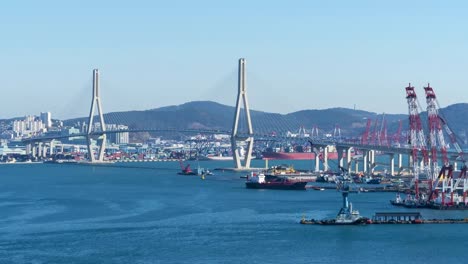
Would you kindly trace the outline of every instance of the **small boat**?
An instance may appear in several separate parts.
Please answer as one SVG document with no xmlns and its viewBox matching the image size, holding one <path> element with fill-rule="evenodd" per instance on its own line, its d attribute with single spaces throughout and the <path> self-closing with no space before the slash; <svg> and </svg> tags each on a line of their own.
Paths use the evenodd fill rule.
<svg viewBox="0 0 468 264">
<path fill-rule="evenodd" d="M 267 181 L 264 173 L 260 173 L 256 174 L 252 173 L 252 175 L 247 178 L 246 184 L 246 188 L 255 189 L 269 189 L 292 190 L 306 190 L 306 186 L 307 182 L 298 181 L 290 179 L 287 177 L 275 177 L 269 176 Z"/>
<path fill-rule="evenodd" d="M 185 166 L 183 165 L 182 161 L 180 161 L 180 165 L 182 170 L 177 174 L 182 175 L 200 175 L 198 176 L 205 175 L 213 175 L 213 174 L 210 170 L 201 168 L 199 166 L 197 169 L 193 170 L 191 169 L 190 164 L 189 164 Z"/>
<path fill-rule="evenodd" d="M 381 183 L 381 179 L 377 178 L 373 178 L 368 180 L 365 182 L 368 184 L 379 184 Z"/>
<path fill-rule="evenodd" d="M 189 168 L 187 169 L 185 169 L 180 172 L 176 173 L 179 175 L 199 175 L 194 171 L 193 171 Z"/>
<path fill-rule="evenodd" d="M 325 189 L 326 188 L 316 186 L 312 186 L 311 189 L 319 191 L 324 191 Z"/>
</svg>

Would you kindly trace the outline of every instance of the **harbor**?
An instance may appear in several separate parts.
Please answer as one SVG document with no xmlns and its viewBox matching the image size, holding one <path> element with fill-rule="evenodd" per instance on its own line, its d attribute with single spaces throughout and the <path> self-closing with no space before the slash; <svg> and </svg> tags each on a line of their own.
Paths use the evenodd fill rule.
<svg viewBox="0 0 468 264">
<path fill-rule="evenodd" d="M 296 254 L 307 256 L 311 254 L 323 256 L 327 263 L 349 259 L 348 254 L 337 255 L 335 247 L 337 240 L 354 252 L 361 252 L 352 259 L 359 262 L 374 261 L 392 261 L 394 254 L 401 254 L 401 249 L 394 247 L 395 243 L 407 244 L 408 233 L 419 232 L 419 236 L 412 236 L 416 245 L 411 244 L 412 250 L 422 250 L 431 245 L 430 238 L 439 233 L 446 234 L 438 238 L 440 250 L 463 250 L 463 243 L 453 245 L 453 239 L 463 239 L 466 235 L 459 224 L 440 224 L 405 225 L 409 228 L 396 228 L 401 225 L 379 224 L 324 228 L 320 225 L 300 225 L 299 221 L 303 215 L 310 219 L 334 219 L 342 206 L 342 196 L 336 189 L 295 191 L 268 189 L 246 189 L 245 180 L 240 178 L 246 172 L 216 171 L 209 177 L 177 175 L 181 168 L 178 161 L 166 162 L 137 162 L 106 165 L 69 166 L 62 164 L 25 164 L 10 166 L 0 166 L 3 183 L 0 187 L 3 212 L 2 234 L 1 240 L 4 257 L 11 254 L 29 254 L 41 259 L 46 258 L 31 250 L 31 243 L 42 252 L 66 252 L 73 241 L 80 240 L 72 248 L 83 258 L 93 254 L 87 245 L 92 244 L 104 255 L 114 255 L 116 242 L 122 250 L 135 250 L 139 252 L 153 252 L 155 248 L 164 249 L 157 252 L 161 259 L 178 262 L 209 262 L 223 251 L 234 262 L 252 262 L 252 256 L 237 256 L 238 252 L 251 250 L 252 243 L 265 249 L 256 256 L 260 258 L 274 258 L 285 263 L 292 258 L 277 250 L 290 246 L 293 242 L 299 245 L 295 250 Z M 395 198 L 395 193 L 386 192 L 350 193 L 349 198 L 354 210 L 370 218 L 377 212 L 420 212 L 424 219 L 463 219 L 468 217 L 468 211 L 446 211 L 393 207 L 388 201 Z M 228 161 L 199 161 L 200 168 L 228 167 L 232 163 Z M 290 165 L 300 170 L 310 166 L 308 161 L 289 161 Z M 374 249 L 365 249 L 370 244 L 385 248 L 387 254 L 377 256 Z M 172 252 L 179 250 L 182 244 L 185 254 L 181 257 L 174 257 Z M 264 168 L 264 161 L 254 160 L 252 166 Z M 196 161 L 184 161 L 185 167 L 189 162 L 194 170 L 199 167 Z M 269 166 L 281 165 L 285 161 L 270 161 Z M 421 260 L 429 256 L 437 261 L 438 257 L 429 252 Z"/>
<path fill-rule="evenodd" d="M 343 225 L 359 225 L 382 224 L 445 224 L 468 223 L 468 217 L 464 218 L 455 219 L 437 218 L 428 220 L 424 220 L 419 212 L 379 212 L 375 213 L 372 219 L 361 215 L 358 210 L 353 209 L 353 205 L 349 200 L 349 195 L 351 192 L 351 185 L 353 181 L 350 175 L 348 175 L 344 170 L 343 173 L 336 177 L 336 190 L 342 194 L 342 206 L 335 218 L 318 220 L 314 219 L 306 220 L 305 215 L 300 221 L 301 224 L 310 225 L 332 225 L 336 226 Z M 429 201 L 423 207 L 420 199 L 419 203 L 414 203 L 412 208 L 448 209 L 461 210 L 468 208 L 468 207 L 464 200 L 462 204 L 452 204 L 449 206 L 439 205 Z M 390 204 L 399 206 L 408 204 L 408 200 L 402 200 L 398 192 L 396 200 L 390 202 L 392 203 Z M 312 189 L 319 190 L 314 185 Z M 410 199 L 412 194 L 407 194 Z M 418 193 L 417 188 L 414 193 Z"/>
</svg>

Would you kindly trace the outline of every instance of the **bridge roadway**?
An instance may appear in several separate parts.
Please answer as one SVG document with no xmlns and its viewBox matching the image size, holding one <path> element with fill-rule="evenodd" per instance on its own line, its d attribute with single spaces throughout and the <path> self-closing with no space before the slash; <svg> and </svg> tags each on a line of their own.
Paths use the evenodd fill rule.
<svg viewBox="0 0 468 264">
<path fill-rule="evenodd" d="M 295 138 L 283 136 L 274 136 L 266 134 L 252 134 L 257 141 L 284 141 L 291 140 L 308 142 L 315 146 L 321 146 L 323 147 L 332 145 L 338 148 L 348 149 L 349 148 L 357 148 L 361 150 L 373 150 L 386 153 L 403 154 L 407 155 L 411 154 L 411 148 L 374 145 L 366 145 L 355 143 L 350 143 L 342 141 L 318 139 L 309 137 L 299 137 Z M 43 142 L 60 139 L 75 137 L 99 136 L 105 134 L 127 133 L 148 132 L 163 132 L 186 133 L 209 134 L 225 134 L 230 135 L 232 131 L 222 130 L 211 130 L 189 129 L 155 129 L 152 128 L 148 129 L 133 129 L 117 130 L 95 131 L 88 135 L 87 133 L 81 133 L 66 135 L 55 135 L 35 137 L 26 138 L 22 140 L 25 143 Z M 241 133 L 240 132 L 239 137 L 248 137 L 252 135 Z"/>
<path fill-rule="evenodd" d="M 412 148 L 406 147 L 399 147 L 374 145 L 346 142 L 342 140 L 326 139 L 320 139 L 308 137 L 298 137 L 294 138 L 290 137 L 255 133 L 253 135 L 256 141 L 289 141 L 293 140 L 297 142 L 307 142 L 314 146 L 326 147 L 327 146 L 334 146 L 338 149 L 349 149 L 351 148 L 368 151 L 378 151 L 383 153 L 394 154 L 411 155 Z M 164 132 L 183 133 L 206 134 L 225 134 L 230 135 L 232 131 L 224 130 L 194 129 L 158 129 L 151 128 L 147 129 L 131 129 L 119 130 L 95 131 L 88 135 L 87 133 L 82 133 L 67 135 L 54 135 L 28 138 L 21 140 L 26 144 L 30 144 L 74 137 L 85 137 L 89 136 L 94 137 L 106 134 L 147 132 Z M 458 153 L 452 151 L 447 153 L 451 156 L 451 161 L 457 161 Z M 253 136 L 246 133 L 240 133 L 237 137 L 246 137 Z"/>
<path fill-rule="evenodd" d="M 43 142 L 52 140 L 57 139 L 61 139 L 77 137 L 98 136 L 105 134 L 127 133 L 148 132 L 168 132 L 187 133 L 191 133 L 214 134 L 230 134 L 230 131 L 218 130 L 208 130 L 186 129 L 182 130 L 178 129 L 127 129 L 125 130 L 115 130 L 99 131 L 95 131 L 89 134 L 85 133 L 81 133 L 66 135 L 53 135 L 47 136 L 33 137 L 22 139 L 22 142 L 27 143 L 39 142 Z"/>
</svg>

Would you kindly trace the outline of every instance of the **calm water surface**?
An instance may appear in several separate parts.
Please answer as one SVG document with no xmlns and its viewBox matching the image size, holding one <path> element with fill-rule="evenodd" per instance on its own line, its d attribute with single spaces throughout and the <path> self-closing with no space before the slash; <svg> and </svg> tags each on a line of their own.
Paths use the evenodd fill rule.
<svg viewBox="0 0 468 264">
<path fill-rule="evenodd" d="M 0 165 L 0 263 L 367 263 L 464 263 L 468 256 L 467 245 L 468 225 L 426 225 L 350 226 L 337 227 L 327 226 L 306 226 L 297 224 L 303 215 L 309 218 L 333 218 L 341 206 L 341 195 L 334 190 L 314 191 L 247 190 L 239 174 L 219 171 L 203 180 L 198 177 L 177 175 L 180 166 L 175 162 L 128 164 L 129 168 L 93 166 L 40 164 L 16 165 Z M 364 215 L 370 217 L 376 211 L 410 210 L 391 207 L 388 201 L 394 197 L 394 193 L 362 193 L 349 195 L 353 205 Z M 419 210 L 425 218 L 440 217 L 468 217 L 468 211 L 441 211 Z M 200 162 L 200 166 L 210 168 L 230 166 L 231 162 Z M 310 163 L 295 161 L 295 168 L 307 168 Z M 264 165 L 259 160 L 257 166 Z"/>
</svg>

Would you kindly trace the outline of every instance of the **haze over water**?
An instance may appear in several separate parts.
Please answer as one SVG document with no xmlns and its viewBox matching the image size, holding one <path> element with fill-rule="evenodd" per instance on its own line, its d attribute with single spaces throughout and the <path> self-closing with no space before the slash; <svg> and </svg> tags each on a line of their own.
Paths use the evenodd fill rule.
<svg viewBox="0 0 468 264">
<path fill-rule="evenodd" d="M 341 195 L 334 190 L 314 191 L 249 190 L 245 188 L 241 174 L 219 171 L 203 180 L 196 176 L 178 176 L 179 164 L 175 162 L 133 163 L 124 166 L 143 166 L 147 168 L 124 168 L 97 166 L 59 165 L 36 164 L 30 165 L 0 165 L 0 263 L 345 263 L 393 263 L 398 260 L 402 263 L 462 263 L 466 259 L 465 242 L 468 232 L 465 225 L 410 225 L 332 226 L 306 226 L 298 224 L 302 216 L 320 219 L 334 217 L 341 206 Z M 364 216 L 370 216 L 377 211 L 410 210 L 391 207 L 389 200 L 394 198 L 394 193 L 362 193 L 349 195 L 352 203 Z M 468 212 L 420 210 L 425 218 L 455 218 L 468 217 Z M 200 162 L 200 166 L 210 168 L 230 166 L 231 162 Z M 309 163 L 304 161 L 294 161 L 295 168 L 307 168 Z M 263 162 L 255 160 L 257 166 L 263 166 Z"/>
</svg>

